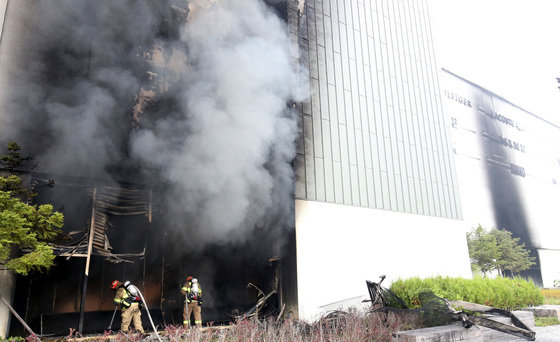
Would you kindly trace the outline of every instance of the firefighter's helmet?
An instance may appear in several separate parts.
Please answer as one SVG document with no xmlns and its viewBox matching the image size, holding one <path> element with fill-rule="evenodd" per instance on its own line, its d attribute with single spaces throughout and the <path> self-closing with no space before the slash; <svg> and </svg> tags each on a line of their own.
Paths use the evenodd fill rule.
<svg viewBox="0 0 560 342">
<path fill-rule="evenodd" d="M 193 277 L 192 276 L 188 276 L 186 279 L 186 282 L 192 281 L 190 280 L 193 279 Z"/>
<path fill-rule="evenodd" d="M 113 280 L 111 283 L 111 289 L 113 289 L 113 290 L 118 288 L 120 284 L 120 281 L 116 280 Z"/>
</svg>

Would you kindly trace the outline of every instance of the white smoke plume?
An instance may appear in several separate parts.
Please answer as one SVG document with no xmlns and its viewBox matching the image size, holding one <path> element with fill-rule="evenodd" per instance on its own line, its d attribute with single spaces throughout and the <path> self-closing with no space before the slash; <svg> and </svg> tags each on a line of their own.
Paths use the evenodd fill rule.
<svg viewBox="0 0 560 342">
<path fill-rule="evenodd" d="M 286 24 L 261 0 L 189 1 L 188 21 L 181 37 L 172 36 L 166 29 L 174 17 L 173 3 L 185 6 L 183 2 L 173 0 L 156 2 L 131 0 L 107 1 L 42 0 L 35 2 L 10 2 L 4 26 L 0 56 L 0 144 L 15 139 L 25 152 L 32 152 L 39 171 L 53 174 L 106 179 L 113 177 L 126 180 L 129 174 L 138 175 L 144 166 L 154 167 L 173 190 L 164 194 L 165 213 L 171 224 L 186 232 L 200 244 L 206 242 L 243 241 L 255 227 L 288 227 L 293 213 L 293 179 L 291 163 L 294 156 L 297 122 L 289 104 L 303 100 L 306 76 L 300 74 Z M 138 90 L 146 84 L 146 64 L 142 54 L 158 43 L 163 49 L 184 51 L 187 57 L 186 73 L 172 91 L 164 95 L 178 104 L 165 112 L 165 106 L 142 114 L 149 123 L 136 130 L 131 123 L 131 113 Z M 157 186 L 161 181 L 148 172 L 149 179 L 128 179 Z M 274 0 L 274 6 L 284 6 Z"/>
<path fill-rule="evenodd" d="M 136 157 L 159 167 L 175 190 L 166 205 L 176 217 L 175 224 L 189 232 L 189 236 L 199 245 L 208 242 L 243 241 L 254 227 L 277 225 L 283 226 L 293 224 L 281 218 L 292 209 L 293 203 L 291 162 L 294 156 L 297 127 L 295 116 L 289 107 L 290 101 L 302 100 L 302 80 L 295 65 L 286 25 L 260 0 L 223 0 L 219 1 L 197 1 L 189 3 L 191 11 L 183 39 L 188 47 L 189 71 L 184 83 L 181 98 L 183 110 L 180 115 L 158 121 L 149 129 L 139 130 L 132 141 L 132 151 Z"/>
</svg>

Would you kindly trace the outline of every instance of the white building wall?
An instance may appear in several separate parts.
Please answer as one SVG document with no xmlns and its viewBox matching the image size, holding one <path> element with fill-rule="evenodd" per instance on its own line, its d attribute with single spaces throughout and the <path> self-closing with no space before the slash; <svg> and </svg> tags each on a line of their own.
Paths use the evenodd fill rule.
<svg viewBox="0 0 560 342">
<path fill-rule="evenodd" d="M 560 251 L 556 250 L 546 249 L 538 249 L 538 252 L 541 265 L 541 271 L 543 280 L 543 284 L 545 288 L 550 288 L 554 287 L 555 281 L 560 283 Z"/>
<path fill-rule="evenodd" d="M 7 302 L 11 303 L 12 296 L 14 283 L 14 276 L 12 271 L 2 269 L 0 272 L 0 294 Z M 0 302 L 0 338 L 8 338 L 7 334 L 9 326 L 10 318 L 10 312 L 8 307 L 2 302 Z"/>
<path fill-rule="evenodd" d="M 444 71 L 441 75 L 446 120 L 451 136 L 464 221 L 472 228 L 480 224 L 486 228 L 504 228 L 513 231 L 515 237 L 521 237 L 527 248 L 534 248 L 533 256 L 538 257 L 540 264 L 539 272 L 544 287 L 552 287 L 554 280 L 560 280 L 560 213 L 557 206 L 560 201 L 560 128 L 518 107 L 506 100 L 451 73 Z M 513 164 L 520 168 L 517 173 L 511 170 Z"/>
<path fill-rule="evenodd" d="M 480 224 L 484 227 L 494 227 L 496 220 L 492 202 L 490 186 L 485 170 L 481 165 L 485 158 L 482 148 L 482 143 L 476 115 L 472 115 L 477 105 L 476 97 L 471 86 L 463 82 L 455 82 L 450 86 L 451 81 L 442 76 L 443 80 L 442 94 L 444 99 L 444 112 L 446 116 L 447 128 L 451 135 L 458 184 L 463 213 L 463 220 L 473 228 Z M 491 97 L 487 96 L 487 98 L 479 100 L 482 102 L 489 101 Z"/>
<path fill-rule="evenodd" d="M 470 278 L 471 273 L 465 234 L 469 227 L 463 221 L 389 211 L 302 200 L 296 200 L 296 230 L 299 318 L 311 321 L 321 316 L 324 312 L 336 308 L 337 304 L 359 303 L 362 299 L 369 298 L 365 280 L 378 281 L 379 275 L 384 274 L 388 277 L 383 284 L 389 287 L 392 280 L 416 276 L 425 277 L 440 275 Z"/>
<path fill-rule="evenodd" d="M 5 16 L 7 8 L 8 1 L 6 0 L 0 0 L 0 37 L 1 39 L 4 25 Z"/>
<path fill-rule="evenodd" d="M 6 300 L 11 303 L 12 292 L 13 282 L 14 277 L 12 272 L 7 270 L 0 270 L 0 295 Z M 0 303 L 0 338 L 6 338 L 10 319 L 10 312 L 8 307 L 2 303 Z M 0 0 L 0 42 L 2 41 L 2 37 L 4 26 L 5 16 L 7 8 L 8 2 L 7 0 Z M 1 118 L 1 112 L 0 115 Z"/>
</svg>

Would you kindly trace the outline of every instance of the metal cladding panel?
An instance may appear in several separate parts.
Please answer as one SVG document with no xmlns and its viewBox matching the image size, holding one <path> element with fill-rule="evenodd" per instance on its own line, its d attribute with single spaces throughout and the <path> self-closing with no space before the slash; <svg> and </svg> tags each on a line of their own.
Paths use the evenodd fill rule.
<svg viewBox="0 0 560 342">
<path fill-rule="evenodd" d="M 304 164 L 297 164 L 307 172 L 298 172 L 297 184 L 306 184 L 307 191 L 298 191 L 299 198 L 448 218 L 460 219 L 461 213 L 450 143 L 444 121 L 438 78 L 433 49 L 426 0 L 402 1 L 351 2 L 338 0 L 305 1 L 297 17 L 299 32 L 301 62 L 309 67 L 311 98 L 304 106 L 310 108 L 303 116 L 305 153 Z"/>
</svg>

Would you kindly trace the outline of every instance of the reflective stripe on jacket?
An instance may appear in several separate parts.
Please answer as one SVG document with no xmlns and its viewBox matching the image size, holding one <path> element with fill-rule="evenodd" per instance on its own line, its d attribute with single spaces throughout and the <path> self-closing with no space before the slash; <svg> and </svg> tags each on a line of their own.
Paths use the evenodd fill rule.
<svg viewBox="0 0 560 342">
<path fill-rule="evenodd" d="M 199 290 L 198 292 L 198 296 L 195 297 L 191 300 L 188 295 L 189 294 L 191 293 L 192 286 L 192 282 L 190 281 L 184 284 L 184 285 L 181 289 L 181 293 L 185 296 L 187 304 L 194 300 L 201 300 L 202 298 L 202 288 L 200 283 L 198 283 Z"/>
<path fill-rule="evenodd" d="M 125 308 L 129 308 L 130 307 L 132 303 L 136 301 L 135 298 L 131 297 L 130 293 L 123 287 L 119 287 L 114 298 L 114 301 L 115 305 L 122 305 L 124 309 Z"/>
</svg>

